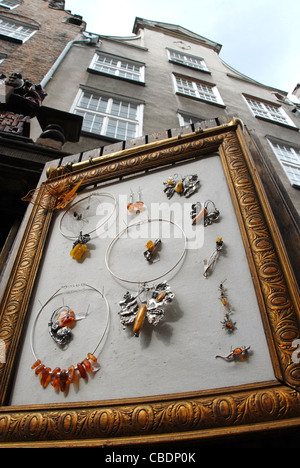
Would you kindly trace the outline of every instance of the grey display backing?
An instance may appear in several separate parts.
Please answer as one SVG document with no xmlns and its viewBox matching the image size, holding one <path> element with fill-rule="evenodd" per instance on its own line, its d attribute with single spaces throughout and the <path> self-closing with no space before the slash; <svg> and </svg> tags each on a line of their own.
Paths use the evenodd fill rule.
<svg viewBox="0 0 300 468">
<path fill-rule="evenodd" d="M 117 220 L 113 216 L 88 243 L 90 253 L 81 264 L 70 257 L 72 241 L 62 236 L 58 226 L 63 212 L 58 212 L 54 216 L 29 308 L 29 317 L 10 401 L 12 405 L 86 401 L 143 397 L 206 390 L 273 380 L 274 374 L 254 288 L 238 223 L 219 155 L 215 155 L 135 176 L 87 190 L 79 195 L 81 199 L 89 193 L 100 194 L 104 192 L 113 194 L 119 204 Z M 89 284 L 104 293 L 109 303 L 111 320 L 107 335 L 97 355 L 102 369 L 87 380 L 80 379 L 79 386 L 70 385 L 68 393 L 56 392 L 50 384 L 45 390 L 31 368 L 34 361 L 30 344 L 30 334 L 36 317 L 44 303 L 63 285 L 79 285 L 83 283 Z M 135 292 L 139 286 L 118 281 L 110 274 L 105 265 L 105 252 L 115 235 L 129 223 L 135 223 L 142 219 L 162 217 L 170 220 L 170 205 L 173 211 L 172 220 L 181 222 L 188 238 L 186 255 L 178 267 L 165 277 L 175 294 L 175 300 L 167 307 L 164 319 L 155 327 L 145 322 L 139 337 L 134 337 L 130 325 L 125 331 L 120 323 L 119 302 L 127 290 Z M 63 368 L 82 360 L 102 335 L 106 319 L 106 308 L 101 296 L 87 291 L 80 294 L 80 287 L 74 287 L 75 294 L 70 293 L 64 303 L 81 312 L 90 309 L 87 318 L 77 323 L 73 331 L 74 337 L 67 350 L 63 351 L 53 344 L 47 325 L 53 309 L 47 308 L 39 315 L 34 332 L 34 345 L 36 354 L 47 366 Z M 176 236 L 163 238 L 158 262 L 149 265 L 143 257 L 146 242 L 152 238 L 143 238 L 133 226 L 128 231 L 128 238 L 115 243 L 108 260 L 114 272 L 142 281 L 155 277 L 170 268 L 182 252 L 184 239 Z M 188 199 L 175 194 L 169 202 L 163 191 L 163 182 L 174 173 L 185 175 L 194 173 L 199 175 L 200 186 L 197 192 Z M 190 207 L 196 201 L 204 202 L 208 199 L 213 200 L 221 214 L 218 221 L 207 227 L 200 225 L 192 230 L 189 217 Z M 237 328 L 231 335 L 220 324 L 224 317 L 224 309 L 219 299 L 219 285 L 224 279 Z M 224 246 L 212 274 L 207 278 L 203 277 L 204 262 L 214 250 L 217 237 L 222 237 Z M 216 354 L 227 355 L 231 348 L 251 345 L 251 352 L 247 360 L 242 362 L 228 362 L 216 358 Z M 138 215 L 129 216 L 126 207 L 131 189 L 136 195 L 140 186 L 146 210 Z M 103 200 L 110 211 L 113 201 L 107 197 Z"/>
</svg>

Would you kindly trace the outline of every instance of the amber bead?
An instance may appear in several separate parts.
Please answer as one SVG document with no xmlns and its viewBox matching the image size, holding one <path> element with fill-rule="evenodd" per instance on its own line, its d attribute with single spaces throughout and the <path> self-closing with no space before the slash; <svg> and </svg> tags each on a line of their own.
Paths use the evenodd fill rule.
<svg viewBox="0 0 300 468">
<path fill-rule="evenodd" d="M 91 365 L 90 361 L 86 358 L 85 358 L 82 363 L 86 369 L 87 371 L 91 369 Z"/>
<path fill-rule="evenodd" d="M 87 358 L 94 362 L 97 363 L 97 359 L 92 353 L 88 353 L 87 357 L 89 357 Z"/>
<path fill-rule="evenodd" d="M 87 376 L 86 370 L 84 366 L 80 363 L 77 363 L 77 368 L 82 378 L 86 378 Z"/>
<path fill-rule="evenodd" d="M 36 376 L 37 375 L 41 373 L 45 366 L 44 364 L 40 364 L 36 367 L 35 372 Z"/>
<path fill-rule="evenodd" d="M 68 369 L 68 380 L 71 384 L 74 381 L 75 377 L 75 368 L 72 364 Z"/>
<path fill-rule="evenodd" d="M 127 206 L 127 210 L 130 212 L 133 212 L 134 210 L 134 204 L 133 203 L 129 203 Z"/>
<path fill-rule="evenodd" d="M 47 367 L 43 369 L 41 373 L 41 385 L 45 388 L 46 388 L 50 381 L 51 377 L 51 368 Z"/>
<path fill-rule="evenodd" d="M 31 367 L 31 369 L 34 369 L 41 364 L 41 360 L 39 359 L 37 359 Z"/>
<path fill-rule="evenodd" d="M 222 298 L 222 303 L 225 307 L 226 303 L 227 303 L 225 298 L 223 300 Z"/>
<path fill-rule="evenodd" d="M 133 328 L 133 332 L 136 334 L 138 334 L 143 324 L 144 319 L 146 314 L 147 307 L 146 303 L 142 303 L 139 307 L 134 323 Z"/>
<path fill-rule="evenodd" d="M 64 392 L 67 388 L 68 374 L 67 370 L 63 369 L 60 373 L 59 379 L 59 383 L 61 391 Z"/>
<path fill-rule="evenodd" d="M 59 380 L 59 374 L 61 370 L 59 367 L 57 367 L 52 371 L 51 378 L 51 384 L 53 387 L 57 387 Z"/>
</svg>

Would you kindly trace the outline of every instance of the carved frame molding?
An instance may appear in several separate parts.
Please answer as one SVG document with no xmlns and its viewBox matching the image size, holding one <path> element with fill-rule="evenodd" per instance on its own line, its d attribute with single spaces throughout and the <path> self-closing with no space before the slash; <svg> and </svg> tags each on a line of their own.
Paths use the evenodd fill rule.
<svg viewBox="0 0 300 468">
<path fill-rule="evenodd" d="M 299 293 L 281 239 L 264 193 L 263 185 L 253 165 L 250 151 L 244 139 L 242 126 L 236 119 L 229 124 L 116 153 L 75 164 L 71 167 L 61 167 L 61 172 L 70 171 L 68 177 L 75 182 L 83 180 L 83 187 L 96 183 L 195 157 L 199 158 L 212 152 L 219 151 L 239 224 L 255 288 L 276 378 L 275 381 L 195 393 L 186 393 L 141 399 L 120 400 L 49 405 L 6 407 L 27 309 L 51 220 L 52 212 L 48 209 L 53 201 L 45 187 L 54 180 L 49 179 L 41 186 L 38 196 L 44 207 L 35 205 L 27 224 L 9 281 L 2 299 L 0 314 L 0 338 L 6 344 L 6 363 L 0 365 L 0 446 L 45 446 L 52 441 L 51 446 L 78 446 L 127 445 L 148 442 L 200 439 L 225 434 L 230 426 L 232 432 L 242 433 L 251 430 L 262 430 L 266 427 L 284 427 L 300 424 L 300 363 L 293 360 L 293 341 L 299 337 Z"/>
</svg>

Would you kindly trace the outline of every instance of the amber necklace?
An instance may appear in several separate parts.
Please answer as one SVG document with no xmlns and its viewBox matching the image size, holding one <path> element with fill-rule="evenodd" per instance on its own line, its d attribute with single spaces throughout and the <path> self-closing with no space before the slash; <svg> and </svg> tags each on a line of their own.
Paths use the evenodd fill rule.
<svg viewBox="0 0 300 468">
<path fill-rule="evenodd" d="M 115 198 L 111 193 L 105 192 L 101 192 L 97 193 L 92 193 L 87 196 L 82 198 L 68 208 L 62 216 L 60 220 L 59 227 L 60 233 L 66 238 L 73 240 L 73 246 L 70 252 L 70 254 L 74 259 L 78 261 L 82 260 L 83 256 L 88 250 L 86 245 L 91 239 L 91 235 L 97 231 L 108 222 L 115 212 L 117 207 L 117 202 Z M 78 211 L 78 205 L 86 200 L 90 200 L 92 196 L 100 198 L 101 196 L 111 198 L 113 201 L 113 206 L 111 210 L 108 214 L 97 226 L 86 233 L 80 230 L 79 234 L 75 236 L 67 233 L 63 228 L 63 222 L 66 216 L 68 216 L 77 223 L 84 223 L 88 222 L 84 215 Z M 84 211 L 89 210 L 89 204 L 88 204 Z"/>
<path fill-rule="evenodd" d="M 74 383 L 80 378 L 87 379 L 88 372 L 92 375 L 100 369 L 100 366 L 95 355 L 97 351 L 104 339 L 107 333 L 110 321 L 110 310 L 108 302 L 104 294 L 94 287 L 83 283 L 76 285 L 67 285 L 60 288 L 49 298 L 41 308 L 35 318 L 31 331 L 30 342 L 31 350 L 35 360 L 31 368 L 34 369 L 36 375 L 40 375 L 40 382 L 43 387 L 47 387 L 49 383 L 57 390 L 64 392 L 68 389 L 70 383 Z M 35 351 L 34 342 L 34 333 L 38 319 L 45 308 L 53 299 L 63 291 L 75 289 L 78 290 L 80 288 L 88 288 L 89 291 L 94 291 L 100 295 L 104 301 L 106 308 L 106 322 L 102 333 L 92 352 L 88 352 L 85 358 L 76 365 L 70 365 L 67 369 L 63 369 L 56 367 L 52 370 L 43 363 L 38 357 Z M 71 328 L 75 320 L 75 313 L 68 307 L 64 306 L 59 317 L 57 322 L 61 328 Z M 55 340 L 58 344 L 64 344 L 64 342 L 60 343 Z"/>
<path fill-rule="evenodd" d="M 157 284 L 151 284 L 168 275 L 180 264 L 186 254 L 187 244 L 186 234 L 179 225 L 170 220 L 159 218 L 157 219 L 147 219 L 128 225 L 121 231 L 117 235 L 108 246 L 105 257 L 105 263 L 108 270 L 113 277 L 122 282 L 139 285 L 137 293 L 131 294 L 128 290 L 119 303 L 120 307 L 119 314 L 121 323 L 125 329 L 129 324 L 133 324 L 133 332 L 135 336 L 139 336 L 145 317 L 151 325 L 156 326 L 164 316 L 167 305 L 172 302 L 175 296 L 166 280 L 162 281 Z M 181 231 L 184 241 L 183 249 L 171 267 L 167 268 L 163 273 L 154 275 L 146 280 L 132 280 L 116 274 L 109 265 L 109 258 L 113 247 L 123 234 L 133 227 L 152 222 L 166 222 L 176 227 Z M 160 238 L 155 241 L 149 241 L 146 245 L 147 249 L 144 253 L 144 256 L 148 262 L 155 247 L 161 244 Z"/>
</svg>

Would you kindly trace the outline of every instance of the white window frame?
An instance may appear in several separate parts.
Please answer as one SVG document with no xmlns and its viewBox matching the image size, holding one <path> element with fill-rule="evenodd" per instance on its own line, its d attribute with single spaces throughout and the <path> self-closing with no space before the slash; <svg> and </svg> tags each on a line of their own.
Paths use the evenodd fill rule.
<svg viewBox="0 0 300 468">
<path fill-rule="evenodd" d="M 145 79 L 145 65 L 139 62 L 125 58 L 101 52 L 96 52 L 93 58 L 89 68 L 94 71 L 101 73 L 103 73 L 120 78 L 136 82 L 144 83 Z M 98 67 L 97 64 L 100 58 L 105 59 L 103 64 Z M 136 70 L 132 71 L 131 72 L 130 67 L 135 67 Z M 105 63 L 106 59 L 107 63 Z"/>
<path fill-rule="evenodd" d="M 205 62 L 203 58 L 199 57 L 176 50 L 167 48 L 167 52 L 169 61 L 173 62 L 192 68 L 202 71 L 209 72 L 209 71 Z"/>
<path fill-rule="evenodd" d="M 271 102 L 268 102 L 252 96 L 244 95 L 243 96 L 253 115 L 258 118 L 274 122 L 274 123 L 296 127 L 296 126 L 280 105 L 275 104 Z"/>
<path fill-rule="evenodd" d="M 22 2 L 18 0 L 0 0 L 0 6 L 7 8 L 11 10 L 16 8 L 21 5 Z"/>
<path fill-rule="evenodd" d="M 17 40 L 23 43 L 25 42 L 36 33 L 37 29 L 31 25 L 2 17 L 0 15 L 0 35 L 9 37 Z"/>
<path fill-rule="evenodd" d="M 80 89 L 78 93 L 71 109 L 71 112 L 84 117 L 82 130 L 91 133 L 91 134 L 119 140 L 126 140 L 135 138 L 142 136 L 143 122 L 143 111 L 144 107 L 143 103 L 132 100 L 122 96 L 113 95 L 109 95 L 106 93 L 98 90 Z M 136 118 L 132 118 L 112 113 L 112 107 L 118 103 L 126 105 L 129 110 L 131 105 L 136 107 Z M 120 136 L 117 132 L 113 135 L 109 134 L 109 127 L 111 123 L 116 123 L 116 132 L 119 125 L 127 126 L 124 136 Z M 100 125 L 95 123 L 98 116 L 98 122 L 102 119 L 101 128 L 99 131 L 93 131 L 93 127 Z M 93 102 L 98 102 L 99 109 L 91 109 L 91 102 L 93 98 Z M 89 103 L 85 106 L 82 105 L 82 100 L 84 97 L 89 99 Z M 128 129 L 130 125 L 135 126 L 135 131 L 131 134 Z M 100 109 L 102 99 L 105 104 L 105 108 Z M 85 125 L 88 121 L 92 123 L 89 126 Z"/>
<path fill-rule="evenodd" d="M 267 140 L 269 144 L 275 155 L 279 161 L 285 172 L 290 182 L 293 187 L 300 188 L 300 148 L 293 144 L 282 141 L 277 140 L 276 138 L 268 137 Z"/>
<path fill-rule="evenodd" d="M 173 80 L 176 93 L 178 93 L 181 95 L 191 97 L 202 101 L 211 104 L 225 106 L 217 87 L 213 84 L 205 82 L 181 75 L 173 74 Z M 178 80 L 181 80 L 181 83 L 179 84 Z"/>
</svg>

